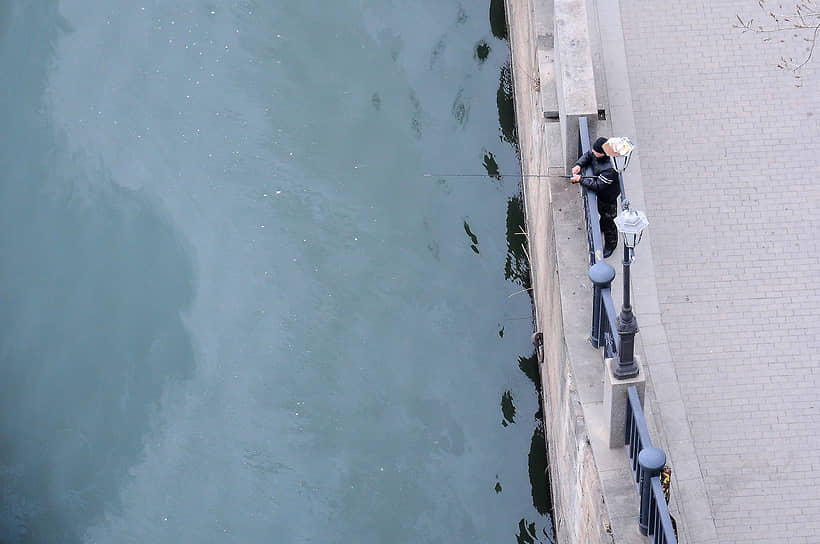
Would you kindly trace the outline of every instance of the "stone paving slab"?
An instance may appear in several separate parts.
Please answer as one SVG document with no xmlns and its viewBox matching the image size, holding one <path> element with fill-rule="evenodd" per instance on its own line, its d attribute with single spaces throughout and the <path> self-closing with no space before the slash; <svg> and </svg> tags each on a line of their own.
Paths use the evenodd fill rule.
<svg viewBox="0 0 820 544">
<path fill-rule="evenodd" d="M 683 542 L 820 542 L 820 387 L 820 367 L 815 360 L 820 344 L 820 291 L 810 275 L 820 262 L 820 192 L 815 188 L 820 172 L 813 148 L 820 139 L 819 59 L 804 69 L 802 87 L 776 66 L 783 47 L 734 29 L 735 15 L 765 19 L 756 2 L 741 0 L 680 3 L 621 1 L 596 2 L 606 78 L 606 102 L 613 132 L 631 136 L 639 147 L 625 178 L 629 200 L 646 212 L 651 222 L 649 244 L 642 243 L 633 279 L 641 347 L 652 385 L 648 400 L 673 467 L 673 498 Z"/>
<path fill-rule="evenodd" d="M 647 373 L 647 420 L 653 440 L 666 451 L 674 471 L 670 509 L 678 521 L 681 542 L 820 542 L 820 489 L 817 485 L 820 456 L 820 368 L 814 360 L 820 343 L 820 290 L 809 275 L 820 262 L 820 214 L 815 186 L 820 168 L 811 148 L 819 140 L 818 59 L 804 70 L 802 87 L 775 66 L 783 50 L 733 28 L 735 16 L 764 18 L 755 1 L 737 0 L 691 3 L 640 2 L 636 0 L 587 0 L 599 107 L 605 108 L 608 120 L 597 124 L 598 131 L 630 136 L 639 145 L 625 178 L 630 202 L 648 214 L 651 223 L 633 266 L 633 303 L 641 330 L 636 343 Z M 587 328 L 573 308 L 587 286 L 580 272 L 561 276 L 562 294 L 568 351 L 577 371 L 574 375 L 616 542 L 632 541 L 634 518 L 619 462 L 619 450 L 602 450 L 601 411 L 596 363 L 574 331 Z M 571 233 L 573 222 L 564 222 L 570 188 L 554 182 L 527 188 L 531 205 L 555 206 L 556 239 L 575 240 L 558 250 L 558 265 L 563 271 L 578 245 Z M 538 214 L 528 214 L 532 235 L 551 229 Z M 521 131 L 537 134 L 542 122 L 540 110 Z M 545 40 L 549 25 L 536 23 L 533 41 Z M 549 64 L 551 54 L 547 50 L 532 63 Z M 612 288 L 620 306 L 618 278 Z M 608 260 L 620 270 L 618 254 Z M 536 11 L 549 1 L 534 0 Z M 542 92 L 544 105 L 553 101 Z"/>
</svg>

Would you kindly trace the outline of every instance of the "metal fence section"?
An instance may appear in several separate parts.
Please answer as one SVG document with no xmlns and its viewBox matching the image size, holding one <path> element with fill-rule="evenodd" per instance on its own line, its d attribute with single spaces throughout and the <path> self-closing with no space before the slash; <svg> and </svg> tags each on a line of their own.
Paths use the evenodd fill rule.
<svg viewBox="0 0 820 544">
<path fill-rule="evenodd" d="M 582 192 L 587 228 L 587 235 L 589 251 L 589 261 L 590 266 L 603 259 L 603 242 L 602 237 L 598 223 L 597 200 L 597 195 L 593 192 L 583 188 Z M 588 126 L 588 121 L 584 116 L 579 119 L 579 135 L 580 147 L 582 154 L 590 151 L 590 140 Z M 588 168 L 581 172 L 582 177 L 591 175 L 591 168 Z"/>
<path fill-rule="evenodd" d="M 639 530 L 655 544 L 677 544 L 674 528 L 659 476 L 665 464 L 666 457 L 664 452 L 652 446 L 641 403 L 636 387 L 631 385 L 628 389 L 628 397 L 626 413 L 625 441 L 634 482 L 640 501 Z"/>
<path fill-rule="evenodd" d="M 590 278 L 594 282 L 593 303 L 593 319 L 590 340 L 594 347 L 604 347 L 606 358 L 613 358 L 618 355 L 620 338 L 616 334 L 617 329 L 616 320 L 617 315 L 609 284 L 614 276 L 614 269 L 603 260 L 603 242 L 598 219 L 597 197 L 594 192 L 583 188 L 582 192 L 583 198 L 589 252 Z M 579 138 L 581 151 L 586 154 L 590 149 L 588 123 L 587 118 L 581 117 L 579 121 Z M 586 176 L 591 175 L 591 167 L 580 173 Z M 597 280 L 592 274 L 597 265 Z"/>
<path fill-rule="evenodd" d="M 620 350 L 620 336 L 616 334 L 617 329 L 616 316 L 616 311 L 613 299 L 612 300 L 611 290 L 607 289 L 601 293 L 602 302 L 605 309 L 605 330 L 603 331 L 605 355 L 606 358 L 616 358 Z"/>
<path fill-rule="evenodd" d="M 642 477 L 641 468 L 638 462 L 638 457 L 641 451 L 646 448 L 652 446 L 645 420 L 639 396 L 635 386 L 628 387 L 628 398 L 626 410 L 625 443 L 636 489 L 640 492 L 640 485 Z"/>
<path fill-rule="evenodd" d="M 665 464 L 666 458 L 664 452 L 652 446 L 637 388 L 629 386 L 625 415 L 625 441 L 634 484 L 640 501 L 639 530 L 655 544 L 677 544 L 673 523 L 668 508 L 659 475 Z M 590 269 L 589 277 L 594 285 L 590 341 L 594 347 L 604 349 L 604 357 L 615 359 L 620 351 L 620 337 L 617 333 L 616 310 L 611 291 L 611 283 L 615 276 L 615 269 L 603 260 L 603 245 L 598 218 L 597 197 L 595 193 L 583 188 L 583 200 L 586 222 Z M 587 119 L 582 117 L 579 121 L 579 132 L 580 148 L 584 154 L 591 148 Z M 622 203 L 626 200 L 622 177 L 619 173 Z M 590 175 L 592 169 L 588 169 L 580 175 Z"/>
</svg>

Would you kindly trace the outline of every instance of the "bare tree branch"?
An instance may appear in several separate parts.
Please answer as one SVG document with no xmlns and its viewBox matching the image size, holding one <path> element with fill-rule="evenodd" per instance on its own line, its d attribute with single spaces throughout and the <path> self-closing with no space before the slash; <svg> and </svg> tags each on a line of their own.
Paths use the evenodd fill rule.
<svg viewBox="0 0 820 544">
<path fill-rule="evenodd" d="M 748 31 L 766 36 L 763 41 L 772 41 L 772 35 L 781 34 L 783 39 L 779 40 L 780 44 L 804 34 L 804 42 L 809 44 L 806 52 L 799 61 L 795 61 L 793 57 L 781 57 L 781 61 L 777 66 L 782 69 L 792 71 L 798 79 L 799 72 L 813 57 L 820 29 L 820 11 L 817 0 L 802 0 L 796 3 L 791 12 L 782 11 L 783 6 L 778 4 L 778 11 L 769 9 L 767 0 L 758 0 L 759 8 L 765 12 L 769 22 L 765 25 L 755 24 L 754 19 L 744 20 L 740 15 L 736 15 L 738 23 L 733 26 L 743 32 Z"/>
</svg>

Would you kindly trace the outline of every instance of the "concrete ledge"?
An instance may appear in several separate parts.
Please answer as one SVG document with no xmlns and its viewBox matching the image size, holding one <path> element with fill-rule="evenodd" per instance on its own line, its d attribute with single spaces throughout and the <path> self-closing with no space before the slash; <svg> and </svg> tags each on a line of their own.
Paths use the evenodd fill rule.
<svg viewBox="0 0 820 544">
<path fill-rule="evenodd" d="M 579 283 L 559 281 L 560 259 L 556 242 L 556 211 L 553 205 L 555 188 L 570 188 L 564 179 L 552 178 L 532 178 L 524 177 L 524 196 L 532 274 L 537 330 L 543 333 L 545 362 L 539 368 L 543 385 L 543 409 L 546 427 L 557 540 L 562 544 L 589 543 L 612 544 L 613 538 L 605 501 L 572 364 L 572 355 L 580 344 L 597 362 L 598 372 L 596 380 L 600 381 L 601 358 L 582 337 L 573 338 L 571 348 L 565 340 L 565 330 L 578 331 L 572 326 L 565 329 L 564 292 L 583 285 L 578 291 L 589 290 L 586 267 L 582 266 L 578 279 Z M 546 158 L 546 139 L 549 135 L 545 128 L 542 97 L 549 97 L 549 92 L 541 93 L 532 84 L 532 75 L 539 72 L 537 55 L 533 54 L 539 37 L 534 26 L 533 2 L 537 2 L 542 7 L 549 2 L 542 0 L 505 0 L 513 59 L 513 76 L 522 174 L 545 176 L 552 171 Z"/>
<path fill-rule="evenodd" d="M 560 113 L 565 167 L 572 164 L 580 154 L 577 142 L 578 126 L 578 117 L 585 116 L 592 120 L 597 118 L 597 101 L 595 89 L 595 79 L 588 25 L 588 17 L 585 0 L 554 0 L 554 41 L 556 65 L 556 79 L 558 103 Z M 591 125 L 590 130 L 594 131 L 595 127 Z"/>
<path fill-rule="evenodd" d="M 533 6 L 535 17 L 534 25 L 536 34 L 537 54 L 537 59 L 540 87 L 540 110 L 543 114 L 543 123 L 546 141 L 544 153 L 548 169 L 555 169 L 556 176 L 565 172 L 565 163 L 563 151 L 559 104 L 557 90 L 555 67 L 555 62 L 553 0 L 533 0 Z"/>
</svg>

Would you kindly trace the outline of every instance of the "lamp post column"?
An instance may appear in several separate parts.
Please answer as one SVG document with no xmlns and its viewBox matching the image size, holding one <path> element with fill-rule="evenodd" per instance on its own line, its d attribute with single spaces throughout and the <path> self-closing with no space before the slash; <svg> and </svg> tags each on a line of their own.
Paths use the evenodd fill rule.
<svg viewBox="0 0 820 544">
<path fill-rule="evenodd" d="M 624 245 L 623 274 L 623 302 L 621 312 L 616 321 L 617 329 L 620 340 L 618 364 L 613 371 L 614 377 L 618 379 L 634 378 L 640 372 L 634 357 L 634 339 L 638 329 L 637 322 L 632 312 L 631 299 L 630 266 L 634 257 L 634 250 L 640 241 L 643 231 L 649 224 L 644 213 L 640 211 L 630 209 L 628 201 L 624 200 L 622 213 L 615 220 L 616 226 L 623 237 Z"/>
<path fill-rule="evenodd" d="M 620 338 L 619 355 L 619 361 L 612 374 L 618 379 L 625 379 L 637 376 L 638 368 L 634 358 L 634 339 L 638 329 L 637 322 L 631 308 L 630 293 L 630 279 L 631 249 L 624 243 L 623 280 L 623 303 L 620 315 L 616 318 L 617 330 Z"/>
</svg>

